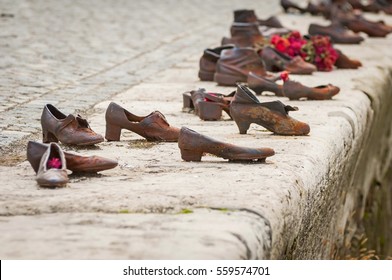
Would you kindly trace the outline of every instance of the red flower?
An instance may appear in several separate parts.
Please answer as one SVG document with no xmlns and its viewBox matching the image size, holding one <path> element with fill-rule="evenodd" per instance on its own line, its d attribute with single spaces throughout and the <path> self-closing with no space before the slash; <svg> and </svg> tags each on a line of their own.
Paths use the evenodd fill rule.
<svg viewBox="0 0 392 280">
<path fill-rule="evenodd" d="M 283 71 L 280 75 L 280 77 L 285 83 L 288 79 L 289 81 L 289 76 L 287 71 Z"/>
<path fill-rule="evenodd" d="M 47 167 L 48 168 L 60 169 L 62 167 L 61 160 L 58 158 L 51 158 L 48 160 Z"/>
<path fill-rule="evenodd" d="M 276 45 L 276 44 L 281 37 L 278 35 L 273 35 L 270 40 L 271 44 Z"/>
<path fill-rule="evenodd" d="M 290 35 L 290 37 L 297 39 L 301 39 L 302 37 L 300 33 L 301 32 L 294 30 L 296 31 L 292 31 Z"/>
<path fill-rule="evenodd" d="M 290 46 L 290 42 L 285 38 L 280 37 L 275 46 L 276 49 L 281 52 L 285 52 L 288 47 Z"/>
<path fill-rule="evenodd" d="M 318 69 L 324 71 L 331 71 L 338 57 L 338 53 L 336 51 L 333 47 L 328 36 L 316 35 L 318 36 L 313 36 L 309 39 L 304 39 L 298 31 L 294 31 L 286 35 L 281 36 L 277 35 L 273 35 L 270 40 L 271 45 L 273 45 L 277 50 L 290 56 L 291 57 L 300 56 L 306 61 L 312 63 L 317 66 Z"/>
</svg>

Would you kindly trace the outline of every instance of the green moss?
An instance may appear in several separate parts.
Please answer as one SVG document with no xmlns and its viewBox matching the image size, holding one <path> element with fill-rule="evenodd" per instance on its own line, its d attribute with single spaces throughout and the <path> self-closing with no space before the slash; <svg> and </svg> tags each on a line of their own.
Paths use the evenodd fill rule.
<svg viewBox="0 0 392 280">
<path fill-rule="evenodd" d="M 193 210 L 192 210 L 185 208 L 181 210 L 178 214 L 189 214 L 193 213 Z"/>
<path fill-rule="evenodd" d="M 128 209 L 121 209 L 120 211 L 119 209 L 119 214 L 129 214 L 130 213 Z"/>
</svg>

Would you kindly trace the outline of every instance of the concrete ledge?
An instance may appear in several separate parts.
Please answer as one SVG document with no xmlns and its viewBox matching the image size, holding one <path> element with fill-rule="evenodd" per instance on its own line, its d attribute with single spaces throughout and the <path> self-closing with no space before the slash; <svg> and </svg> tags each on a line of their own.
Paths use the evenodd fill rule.
<svg viewBox="0 0 392 280">
<path fill-rule="evenodd" d="M 332 83 L 341 87 L 341 93 L 330 101 L 289 101 L 285 98 L 279 98 L 283 103 L 300 107 L 299 111 L 290 115 L 311 124 L 311 135 L 303 137 L 274 136 L 260 126 L 252 125 L 247 135 L 240 135 L 234 123 L 226 118 L 218 122 L 203 122 L 193 115 L 181 112 L 182 92 L 199 87 L 228 94 L 233 89 L 217 87 L 215 83 L 203 83 L 197 80 L 199 54 L 193 54 L 171 67 L 94 106 L 88 118 L 95 131 L 105 134 L 104 112 L 110 101 L 115 101 L 135 114 L 144 115 L 156 109 L 164 113 L 172 126 L 184 125 L 215 138 L 242 146 L 275 148 L 276 155 L 263 164 L 246 164 L 230 163 L 212 156 L 206 156 L 201 163 L 182 162 L 177 143 L 147 143 L 134 133 L 123 131 L 121 142 L 104 142 L 94 149 L 77 150 L 85 154 L 95 154 L 119 159 L 120 167 L 95 176 L 72 175 L 68 189 L 49 190 L 36 187 L 32 168 L 25 161 L 15 167 L 0 167 L 2 186 L 0 190 L 0 218 L 1 240 L 0 258 L 59 259 L 101 259 L 283 259 L 327 259 L 346 256 L 348 246 L 358 231 L 365 231 L 368 223 L 364 219 L 369 210 L 367 205 L 374 200 L 375 187 L 391 196 L 392 136 L 392 64 L 389 47 L 392 37 L 385 39 L 368 39 L 360 46 L 338 46 L 348 55 L 361 60 L 365 66 L 359 70 L 339 70 L 328 73 L 317 73 L 309 77 L 297 76 L 293 78 L 310 86 Z M 321 18 L 302 17 L 295 15 L 282 15 L 283 24 L 304 30 L 309 22 L 324 22 Z M 383 209 L 380 230 L 387 233 L 391 228 L 391 200 L 380 205 Z M 390 254 L 391 240 L 384 235 L 382 253 Z M 278 97 L 262 96 L 261 101 L 272 101 Z M 377 244 L 379 236 L 375 234 L 371 243 Z"/>
</svg>

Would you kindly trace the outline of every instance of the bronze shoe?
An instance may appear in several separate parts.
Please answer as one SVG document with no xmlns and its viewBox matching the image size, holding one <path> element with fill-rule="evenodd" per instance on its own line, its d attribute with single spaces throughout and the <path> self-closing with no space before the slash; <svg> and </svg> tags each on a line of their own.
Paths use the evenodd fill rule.
<svg viewBox="0 0 392 280">
<path fill-rule="evenodd" d="M 230 118 L 231 118 L 230 111 L 230 104 L 234 96 L 235 92 L 234 90 L 232 93 L 226 95 L 219 93 L 215 93 L 207 92 L 205 95 L 205 101 L 199 104 L 200 112 L 200 114 L 210 108 L 210 107 L 218 105 L 221 109 L 227 113 Z M 213 104 L 215 105 L 210 105 Z"/>
<path fill-rule="evenodd" d="M 266 19 L 258 19 L 254 11 L 254 10 L 240 9 L 242 10 L 234 10 L 234 23 L 257 23 L 260 35 L 267 37 L 273 36 L 271 35 L 276 34 L 282 35 L 290 32 L 290 30 L 284 27 L 276 16 L 272 16 Z M 226 38 L 224 42 L 229 41 L 234 42 L 233 38 L 229 39 Z"/>
<path fill-rule="evenodd" d="M 62 187 L 66 185 L 68 181 L 68 176 L 66 170 L 66 163 L 63 151 L 60 148 L 57 143 L 50 143 L 47 147 L 45 152 L 44 152 L 40 161 L 37 173 L 36 178 L 37 183 L 42 187 Z"/>
<path fill-rule="evenodd" d="M 372 22 L 367 20 L 359 17 L 354 19 L 350 20 L 346 23 L 347 28 L 351 29 L 354 32 L 359 33 L 357 32 L 362 32 L 366 33 L 369 37 L 385 37 L 391 32 L 387 27 L 386 29 L 385 25 L 379 22 Z"/>
<path fill-rule="evenodd" d="M 260 34 L 259 26 L 257 22 L 250 22 L 252 23 L 244 22 L 233 22 L 230 29 L 231 38 L 224 37 L 221 43 L 222 45 L 233 44 L 238 47 L 256 47 L 264 44 L 264 37 Z"/>
<path fill-rule="evenodd" d="M 326 4 L 328 3 L 321 2 L 317 4 L 312 3 L 312 1 L 309 1 L 306 11 L 313 15 L 322 15 L 327 19 L 331 18 L 330 17 L 331 4 Z"/>
<path fill-rule="evenodd" d="M 117 161 L 98 156 L 85 156 L 74 153 L 64 151 L 63 150 L 66 164 L 66 168 L 76 173 L 94 173 L 113 168 L 119 165 Z M 36 173 L 38 172 L 39 164 L 43 154 L 44 154 L 48 147 L 48 144 L 45 144 L 32 141 L 29 141 L 27 147 L 27 159 Z"/>
<path fill-rule="evenodd" d="M 290 80 L 286 80 L 283 85 L 283 91 L 285 96 L 292 100 L 297 100 L 301 98 L 305 98 L 309 100 L 325 100 L 330 99 L 334 96 L 340 92 L 340 88 L 335 86 L 331 84 L 326 85 L 322 85 L 314 87 L 309 87 L 305 86 L 298 82 Z"/>
<path fill-rule="evenodd" d="M 298 108 L 285 105 L 280 101 L 266 102 L 260 103 L 256 96 L 252 94 L 248 87 L 238 84 L 236 92 L 230 106 L 230 112 L 239 129 L 240 134 L 245 134 L 249 128 L 251 123 L 256 123 L 277 134 L 284 135 L 306 135 L 310 132 L 310 128 L 308 124 L 295 120 L 288 115 L 288 111 L 296 111 Z"/>
<path fill-rule="evenodd" d="M 103 137 L 92 130 L 89 125 L 88 122 L 79 115 L 75 116 L 71 114 L 67 116 L 65 115 L 52 105 L 48 103 L 44 108 L 41 117 L 41 123 L 43 134 L 43 142 L 46 143 L 52 142 L 56 142 L 60 141 L 64 144 L 75 145 L 91 145 L 99 143 L 104 141 Z"/>
<path fill-rule="evenodd" d="M 216 67 L 216 64 L 220 57 L 222 51 L 227 49 L 231 49 L 235 47 L 235 45 L 231 44 L 233 45 L 224 45 L 220 47 L 215 48 L 211 48 L 205 49 L 201 58 L 200 57 L 199 66 L 199 70 L 198 75 L 201 81 L 213 81 Z"/>
<path fill-rule="evenodd" d="M 120 141 L 121 129 L 127 129 L 140 135 L 150 141 L 156 141 L 177 142 L 178 138 L 179 130 L 180 129 L 170 126 L 163 114 L 158 111 L 155 111 L 146 116 L 136 116 L 112 101 L 108 107 L 105 114 L 106 122 L 106 131 L 105 138 L 109 141 Z"/>
<path fill-rule="evenodd" d="M 269 148 L 250 148 L 237 146 L 219 141 L 198 133 L 186 127 L 181 127 L 178 143 L 181 152 L 181 156 L 184 161 L 201 161 L 203 154 L 207 153 L 212 154 L 225 159 L 229 159 L 229 161 L 265 161 L 265 158 L 275 154 L 273 149 Z"/>
<path fill-rule="evenodd" d="M 199 88 L 198 90 L 194 90 L 187 92 L 183 93 L 183 110 L 188 111 L 193 110 L 195 114 L 199 116 L 201 120 L 210 121 L 219 120 L 222 116 L 222 109 L 230 116 L 229 104 L 234 94 L 225 95 L 220 93 L 214 93 L 208 92 L 203 88 Z"/>
<path fill-rule="evenodd" d="M 268 46 L 263 48 L 262 53 L 262 58 L 265 64 L 266 70 L 274 72 L 277 72 L 285 70 L 293 74 L 311 74 L 317 70 L 316 66 L 312 64 L 306 62 L 299 56 L 292 58 Z"/>
<path fill-rule="evenodd" d="M 217 63 L 216 68 L 216 72 L 214 76 L 214 80 L 220 85 L 231 86 L 235 86 L 237 82 L 246 82 L 249 71 L 261 76 L 266 76 L 267 72 L 265 71 L 263 63 L 261 59 L 257 53 L 253 48 L 232 48 L 234 49 L 224 50 L 221 54 L 221 56 Z"/>
<path fill-rule="evenodd" d="M 310 35 L 321 35 L 328 36 L 330 37 L 332 42 L 334 43 L 341 44 L 358 44 L 364 40 L 364 38 L 358 35 L 354 34 L 339 23 L 335 22 L 328 26 L 324 26 L 316 24 L 310 24 L 309 29 L 308 31 Z"/>
<path fill-rule="evenodd" d="M 356 69 L 362 66 L 362 63 L 358 60 L 351 59 L 348 57 L 341 51 L 337 49 L 336 50 L 339 56 L 335 63 L 335 66 L 340 69 Z"/>
</svg>

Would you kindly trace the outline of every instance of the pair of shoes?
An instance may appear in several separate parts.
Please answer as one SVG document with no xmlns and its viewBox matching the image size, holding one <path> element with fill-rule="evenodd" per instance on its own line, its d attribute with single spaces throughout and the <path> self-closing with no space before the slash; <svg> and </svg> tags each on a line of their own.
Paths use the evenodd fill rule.
<svg viewBox="0 0 392 280">
<path fill-rule="evenodd" d="M 184 161 L 201 161 L 202 156 L 206 153 L 212 154 L 230 161 L 244 162 L 249 161 L 265 161 L 266 158 L 275 154 L 274 150 L 270 148 L 251 148 L 238 146 L 231 144 L 222 142 L 204 135 L 185 127 L 182 127 L 179 134 L 178 146 L 179 146 L 181 152 L 181 156 Z"/>
<path fill-rule="evenodd" d="M 42 187 L 64 187 L 68 182 L 68 175 L 66 169 L 66 162 L 64 154 L 60 146 L 56 143 L 51 143 L 45 147 L 43 153 L 40 154 L 40 157 L 29 149 L 27 151 L 29 160 L 29 154 L 39 158 L 39 163 L 37 159 L 34 160 L 34 169 L 36 172 L 36 180 L 38 184 Z"/>
<path fill-rule="evenodd" d="M 76 173 L 94 173 L 114 168 L 118 165 L 117 161 L 98 156 L 85 156 L 70 152 L 63 151 L 65 162 L 64 167 L 69 170 Z M 50 148 L 50 144 L 45 144 L 32 141 L 29 141 L 27 147 L 27 159 L 34 170 L 37 173 L 40 167 L 40 163 L 43 156 L 48 150 Z"/>
<path fill-rule="evenodd" d="M 364 40 L 364 38 L 351 32 L 341 24 L 339 22 L 335 22 L 328 26 L 324 26 L 316 24 L 310 24 L 309 27 L 308 31 L 310 35 L 319 35 L 328 36 L 330 37 L 332 42 L 334 43 L 341 44 L 358 44 Z"/>
<path fill-rule="evenodd" d="M 203 81 L 209 81 L 213 80 L 220 85 L 227 86 L 236 86 L 236 82 L 246 82 L 247 80 L 248 73 L 252 71 L 258 75 L 268 77 L 275 80 L 277 77 L 265 71 L 264 65 L 262 60 L 255 49 L 249 47 L 239 48 L 232 45 L 227 45 L 211 49 L 206 49 L 199 61 L 199 78 Z"/>
<path fill-rule="evenodd" d="M 176 142 L 178 138 L 179 129 L 170 126 L 162 113 L 155 111 L 146 116 L 138 116 L 131 113 L 115 103 L 111 102 L 108 107 L 105 114 L 106 124 L 106 131 L 105 138 L 109 141 L 120 141 L 121 129 L 127 129 L 136 133 L 150 141 L 161 141 Z M 72 115 L 66 116 L 57 109 L 53 105 L 47 104 L 44 108 L 41 119 L 43 134 L 43 142 L 45 143 L 61 141 L 63 144 L 76 145 L 90 145 L 102 142 L 104 141 L 103 137 L 92 130 L 87 121 L 79 116 L 75 117 Z"/>
<path fill-rule="evenodd" d="M 346 27 L 356 33 L 361 32 L 366 33 L 370 37 L 385 37 L 392 32 L 391 27 L 387 25 L 382 21 L 373 21 L 367 20 L 364 16 L 353 9 L 351 5 L 337 4 L 333 4 L 331 10 L 331 18 L 334 22 L 338 22 Z"/>
<path fill-rule="evenodd" d="M 285 105 L 281 101 L 265 102 L 261 103 L 248 87 L 244 85 L 238 84 L 236 92 L 233 99 L 230 104 L 230 112 L 239 129 L 240 134 L 245 134 L 249 128 L 251 123 L 254 123 L 262 126 L 276 134 L 283 135 L 306 135 L 310 132 L 310 128 L 308 124 L 295 120 L 288 115 L 288 111 L 297 111 L 298 108 Z"/>
<path fill-rule="evenodd" d="M 267 71 L 277 72 L 280 71 L 287 71 L 292 74 L 311 74 L 317 70 L 316 66 L 304 61 L 300 56 L 296 56 L 292 58 L 286 55 L 271 47 L 267 46 L 262 49 L 262 54 L 261 56 L 264 63 Z"/>
<path fill-rule="evenodd" d="M 283 81 L 283 85 L 280 85 L 263 77 L 258 76 L 251 72 L 248 76 L 248 87 L 253 90 L 256 94 L 260 94 L 264 91 L 269 91 L 274 93 L 278 96 L 285 96 L 292 100 L 297 100 L 303 98 L 310 100 L 323 100 L 330 99 L 334 96 L 339 93 L 340 89 L 332 84 L 316 86 L 317 87 L 309 87 L 305 86 L 298 82 L 290 80 L 287 73 L 283 72 L 281 75 Z"/>
<path fill-rule="evenodd" d="M 201 120 L 210 121 L 219 120 L 222 115 L 222 109 L 230 116 L 229 104 L 234 94 L 234 92 L 230 94 L 226 95 L 218 93 L 207 92 L 203 87 L 199 89 L 190 91 L 183 93 L 183 110 L 193 110 L 195 114 L 199 116 Z"/>
<path fill-rule="evenodd" d="M 303 8 L 290 0 L 281 0 L 280 3 L 285 12 L 287 13 L 290 11 L 297 11 L 301 13 L 302 14 L 307 12 L 313 15 L 318 15 L 320 14 L 329 19 L 331 4 L 320 1 L 316 4 L 312 3 L 312 1 L 308 1 L 308 6 Z"/>
</svg>

